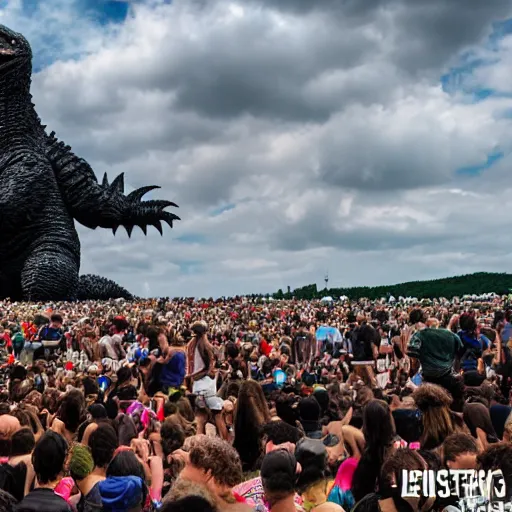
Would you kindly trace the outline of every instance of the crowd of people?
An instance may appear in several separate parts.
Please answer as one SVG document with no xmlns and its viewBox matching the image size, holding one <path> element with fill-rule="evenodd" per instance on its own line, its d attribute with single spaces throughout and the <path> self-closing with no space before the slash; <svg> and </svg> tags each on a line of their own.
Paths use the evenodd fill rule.
<svg viewBox="0 0 512 512">
<path fill-rule="evenodd" d="M 241 298 L 210 300 L 177 299 L 39 304 L 0 302 L 0 511 L 87 512 L 203 511 L 312 512 L 458 512 L 492 505 L 495 510 L 512 510 L 512 310 L 506 297 L 477 301 L 446 299 L 417 302 L 384 300 L 273 301 Z M 500 470 L 505 488 L 491 496 L 462 497 L 455 486 L 449 496 L 410 496 L 403 493 L 404 471 Z"/>
</svg>

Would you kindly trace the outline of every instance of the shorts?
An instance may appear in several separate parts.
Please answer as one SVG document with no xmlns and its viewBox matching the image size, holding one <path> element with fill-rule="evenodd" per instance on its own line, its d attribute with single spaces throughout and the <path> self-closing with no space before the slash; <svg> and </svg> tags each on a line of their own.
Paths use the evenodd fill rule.
<svg viewBox="0 0 512 512">
<path fill-rule="evenodd" d="M 202 409 L 207 408 L 212 411 L 221 411 L 223 408 L 223 401 L 216 393 L 215 381 L 207 376 L 201 379 L 201 380 L 194 382 L 192 391 L 196 396 L 196 404 L 197 408 Z"/>
<path fill-rule="evenodd" d="M 219 397 L 215 395 L 211 396 L 206 396 L 201 394 L 196 397 L 196 406 L 199 408 L 207 408 L 211 411 L 215 412 L 219 412 L 223 410 L 224 401 Z"/>
</svg>

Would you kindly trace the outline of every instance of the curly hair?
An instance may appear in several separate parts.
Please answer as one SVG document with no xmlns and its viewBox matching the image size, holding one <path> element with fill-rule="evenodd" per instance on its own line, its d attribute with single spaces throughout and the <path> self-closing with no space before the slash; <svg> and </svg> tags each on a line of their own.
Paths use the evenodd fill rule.
<svg viewBox="0 0 512 512">
<path fill-rule="evenodd" d="M 429 383 L 425 383 L 418 387 L 413 394 L 413 398 L 416 404 L 421 411 L 424 412 L 430 409 L 444 407 L 449 408 L 453 401 L 452 397 L 450 395 L 443 387 Z"/>
<path fill-rule="evenodd" d="M 178 477 L 171 489 L 163 501 L 164 504 L 177 501 L 186 497 L 191 496 L 200 497 L 207 501 L 210 505 L 215 506 L 215 498 L 211 493 L 206 486 Z"/>
<path fill-rule="evenodd" d="M 201 440 L 201 443 L 194 443 L 189 453 L 190 462 L 194 467 L 206 471 L 210 471 L 212 476 L 219 484 L 231 487 L 238 485 L 242 480 L 242 467 L 239 455 L 235 449 L 227 442 L 218 438 L 206 437 Z"/>
<path fill-rule="evenodd" d="M 45 389 L 43 393 L 42 402 L 42 408 L 47 409 L 51 415 L 57 412 L 59 405 L 59 401 L 61 394 L 61 392 L 55 388 L 50 387 Z"/>
<path fill-rule="evenodd" d="M 185 433 L 177 418 L 172 416 L 164 421 L 161 426 L 160 432 L 162 449 L 166 457 L 176 450 L 182 447 L 186 437 Z"/>
</svg>

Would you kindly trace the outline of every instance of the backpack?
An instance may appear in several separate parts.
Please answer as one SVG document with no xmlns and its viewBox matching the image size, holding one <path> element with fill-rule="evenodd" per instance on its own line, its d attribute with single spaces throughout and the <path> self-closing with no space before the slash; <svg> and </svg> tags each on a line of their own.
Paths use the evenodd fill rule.
<svg viewBox="0 0 512 512">
<path fill-rule="evenodd" d="M 21 332 L 17 332 L 12 339 L 13 347 L 16 353 L 17 352 L 21 352 L 21 350 L 23 350 L 25 343 L 25 339 L 22 333 Z"/>
<path fill-rule="evenodd" d="M 40 332 L 40 340 L 42 344 L 45 349 L 58 349 L 63 337 L 62 330 L 51 327 L 49 325 L 42 328 Z"/>
<path fill-rule="evenodd" d="M 49 326 L 45 326 L 41 331 L 41 335 L 40 336 L 42 341 L 59 341 L 62 337 L 62 332 L 58 329 Z"/>
</svg>

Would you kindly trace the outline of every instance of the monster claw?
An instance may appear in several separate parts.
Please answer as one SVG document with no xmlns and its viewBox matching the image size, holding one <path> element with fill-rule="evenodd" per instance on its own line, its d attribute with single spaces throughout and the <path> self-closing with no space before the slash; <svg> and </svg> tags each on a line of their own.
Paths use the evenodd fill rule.
<svg viewBox="0 0 512 512">
<path fill-rule="evenodd" d="M 156 221 L 150 224 L 155 227 L 163 237 L 163 228 L 160 221 Z"/>
<path fill-rule="evenodd" d="M 112 228 L 113 235 L 115 236 L 118 228 L 118 226 L 116 226 Z"/>
<path fill-rule="evenodd" d="M 129 238 L 131 238 L 131 236 L 133 229 L 134 226 L 132 225 L 127 225 L 125 226 L 124 226 L 128 235 Z"/>
<path fill-rule="evenodd" d="M 146 235 L 147 237 L 147 226 L 145 225 L 138 225 L 140 229 L 141 229 L 145 236 Z"/>
<path fill-rule="evenodd" d="M 147 186 L 139 188 L 127 195 L 127 199 L 131 202 L 140 201 L 145 194 L 153 190 L 159 189 L 161 187 L 157 186 Z"/>
<path fill-rule="evenodd" d="M 143 203 L 144 207 L 155 208 L 161 210 L 162 210 L 170 206 L 176 206 L 173 202 L 164 200 L 151 200 Z"/>
<path fill-rule="evenodd" d="M 169 212 L 164 212 L 164 214 L 162 220 L 163 221 L 167 223 L 172 229 L 173 227 L 173 221 L 178 220 L 180 220 L 181 219 L 177 216 Z"/>
</svg>

